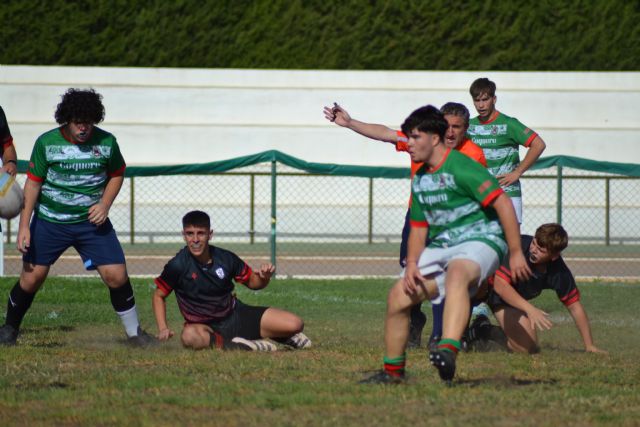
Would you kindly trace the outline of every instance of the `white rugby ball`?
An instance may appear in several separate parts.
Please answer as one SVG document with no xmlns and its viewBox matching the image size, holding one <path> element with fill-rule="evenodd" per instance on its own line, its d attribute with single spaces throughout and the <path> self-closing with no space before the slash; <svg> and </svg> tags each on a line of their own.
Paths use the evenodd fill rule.
<svg viewBox="0 0 640 427">
<path fill-rule="evenodd" d="M 23 190 L 19 184 L 15 181 L 14 181 L 4 195 L 0 196 L 0 218 L 8 219 L 12 219 L 18 216 L 24 204 L 24 195 Z"/>
</svg>

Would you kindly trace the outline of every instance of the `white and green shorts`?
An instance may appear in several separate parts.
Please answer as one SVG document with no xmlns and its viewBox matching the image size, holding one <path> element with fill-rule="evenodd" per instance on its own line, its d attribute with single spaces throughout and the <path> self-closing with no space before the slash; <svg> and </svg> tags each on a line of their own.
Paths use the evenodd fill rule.
<svg viewBox="0 0 640 427">
<path fill-rule="evenodd" d="M 480 269 L 480 276 L 476 286 L 469 289 L 470 297 L 473 297 L 479 287 L 488 277 L 492 276 L 500 265 L 500 261 L 498 253 L 490 246 L 485 243 L 478 241 L 470 241 L 446 248 L 428 247 L 424 249 L 419 259 L 417 264 L 420 271 L 423 276 L 432 276 L 437 284 L 440 296 L 430 302 L 437 304 L 441 302 L 445 295 L 445 286 L 446 272 L 449 262 L 456 259 L 463 259 L 472 261 L 479 265 Z M 401 277 L 404 277 L 405 269 L 402 270 Z"/>
</svg>

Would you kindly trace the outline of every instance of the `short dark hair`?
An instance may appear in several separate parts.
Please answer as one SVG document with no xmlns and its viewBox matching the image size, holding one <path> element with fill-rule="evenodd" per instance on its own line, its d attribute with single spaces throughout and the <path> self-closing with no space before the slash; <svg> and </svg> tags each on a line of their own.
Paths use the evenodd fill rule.
<svg viewBox="0 0 640 427">
<path fill-rule="evenodd" d="M 463 104 L 452 102 L 448 102 L 441 107 L 440 110 L 444 115 L 451 115 L 460 117 L 464 119 L 465 125 L 469 125 L 470 115 L 469 110 Z"/>
<path fill-rule="evenodd" d="M 102 96 L 93 89 L 85 90 L 70 88 L 62 96 L 62 100 L 57 106 L 55 117 L 56 122 L 61 125 L 73 122 L 95 124 L 100 123 L 104 119 L 105 111 L 102 101 Z"/>
<path fill-rule="evenodd" d="M 440 138 L 441 141 L 444 141 L 444 136 L 448 127 L 448 124 L 442 112 L 432 105 L 428 105 L 417 109 L 410 114 L 405 120 L 401 127 L 403 132 L 408 136 L 413 129 L 427 133 L 437 134 Z"/>
<path fill-rule="evenodd" d="M 471 95 L 474 99 L 481 95 L 485 93 L 492 97 L 495 96 L 496 88 L 496 84 L 492 81 L 487 78 L 477 78 L 472 84 L 469 91 Z"/>
<path fill-rule="evenodd" d="M 560 224 L 554 223 L 548 223 L 540 226 L 536 231 L 534 236 L 538 245 L 542 248 L 546 249 L 549 253 L 558 254 L 564 250 L 568 245 L 568 234 L 564 228 Z"/>
<path fill-rule="evenodd" d="M 200 227 L 205 228 L 208 230 L 211 228 L 209 215 L 205 212 L 197 210 L 189 212 L 183 216 L 182 221 L 183 228 L 190 226 Z"/>
</svg>

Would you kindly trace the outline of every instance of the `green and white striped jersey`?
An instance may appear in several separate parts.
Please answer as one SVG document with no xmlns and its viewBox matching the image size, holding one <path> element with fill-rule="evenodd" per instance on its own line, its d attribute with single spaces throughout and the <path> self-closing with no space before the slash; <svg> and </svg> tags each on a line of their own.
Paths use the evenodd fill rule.
<svg viewBox="0 0 640 427">
<path fill-rule="evenodd" d="M 425 165 L 418 170 L 412 182 L 411 227 L 428 227 L 429 247 L 449 247 L 471 241 L 481 241 L 493 248 L 502 260 L 507 248 L 502 228 L 495 211 L 490 205 L 503 191 L 496 180 L 482 165 L 457 151 L 448 149 L 440 165 L 432 169 Z"/>
<path fill-rule="evenodd" d="M 36 211 L 39 218 L 58 223 L 75 223 L 87 220 L 89 207 L 99 202 L 110 177 L 123 175 L 126 166 L 115 137 L 111 134 L 94 126 L 90 140 L 81 144 L 75 144 L 66 139 L 60 127 L 43 134 L 37 139 L 32 152 L 27 173 L 29 179 L 42 183 Z"/>
<path fill-rule="evenodd" d="M 483 149 L 487 163 L 487 169 L 494 177 L 507 174 L 514 170 L 520 163 L 519 150 L 520 145 L 528 147 L 538 134 L 514 118 L 498 112 L 496 117 L 487 122 L 481 122 L 478 117 L 471 119 L 467 133 L 474 142 Z M 502 189 L 511 197 L 521 197 L 521 189 L 520 182 L 516 182 Z"/>
</svg>

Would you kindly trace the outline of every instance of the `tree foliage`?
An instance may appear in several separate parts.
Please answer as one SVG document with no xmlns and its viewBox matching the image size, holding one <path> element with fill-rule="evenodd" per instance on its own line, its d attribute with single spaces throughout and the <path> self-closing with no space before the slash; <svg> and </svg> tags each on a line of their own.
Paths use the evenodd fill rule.
<svg viewBox="0 0 640 427">
<path fill-rule="evenodd" d="M 4 0 L 0 12 L 0 64 L 224 68 L 444 70 L 572 70 L 595 71 L 640 69 L 640 0 L 540 0 L 533 2 L 518 0 L 455 1 L 387 0 L 254 0 L 92 0 Z"/>
</svg>

